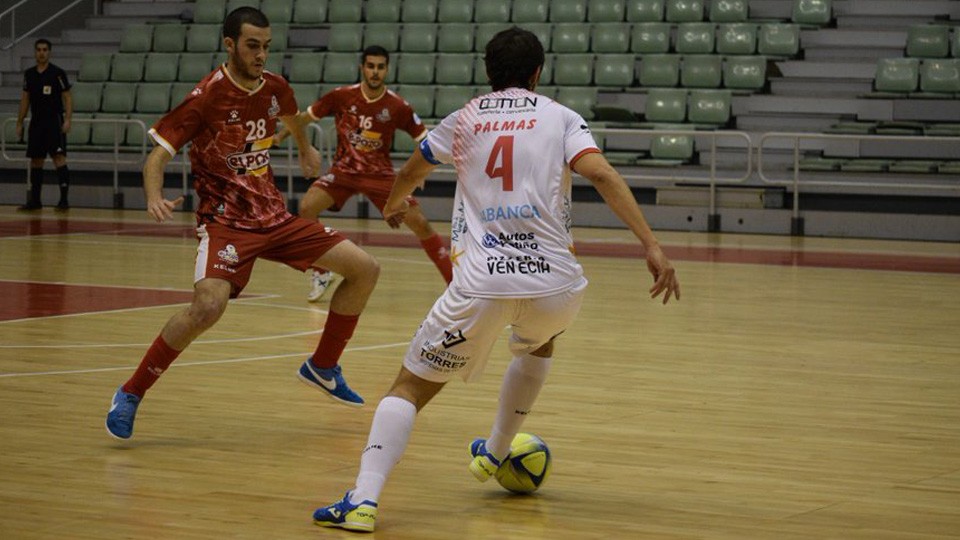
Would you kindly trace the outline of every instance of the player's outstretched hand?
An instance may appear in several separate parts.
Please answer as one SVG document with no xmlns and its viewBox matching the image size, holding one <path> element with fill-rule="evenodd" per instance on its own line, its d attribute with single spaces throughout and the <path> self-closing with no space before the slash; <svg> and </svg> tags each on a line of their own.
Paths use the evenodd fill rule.
<svg viewBox="0 0 960 540">
<path fill-rule="evenodd" d="M 663 293 L 663 304 L 667 304 L 670 299 L 671 295 L 678 301 L 680 298 L 680 288 L 675 269 L 662 251 L 659 245 L 656 245 L 646 251 L 646 259 L 648 269 L 653 276 L 655 281 L 653 285 L 649 290 L 652 299 Z"/>
<path fill-rule="evenodd" d="M 384 207 L 383 214 L 385 220 L 391 228 L 397 229 L 404 221 L 409 208 L 409 204 L 406 199 L 401 199 L 399 203 L 388 200 Z"/>
<path fill-rule="evenodd" d="M 159 224 L 166 220 L 172 218 L 174 209 L 184 201 L 184 197 L 181 196 L 173 200 L 168 200 L 161 197 L 147 201 L 147 211 Z"/>
<path fill-rule="evenodd" d="M 299 161 L 302 173 L 303 173 L 305 178 L 311 179 L 319 176 L 321 169 L 321 158 L 318 150 L 311 145 L 307 147 L 305 151 L 301 151 L 299 155 Z"/>
<path fill-rule="evenodd" d="M 290 132 L 286 127 L 282 127 L 273 137 L 272 142 L 272 147 L 279 147 L 284 140 L 289 136 Z"/>
</svg>

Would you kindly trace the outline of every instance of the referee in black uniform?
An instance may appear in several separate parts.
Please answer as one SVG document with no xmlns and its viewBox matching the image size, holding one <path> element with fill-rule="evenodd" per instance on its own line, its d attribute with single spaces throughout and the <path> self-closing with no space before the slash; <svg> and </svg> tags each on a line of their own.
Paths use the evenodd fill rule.
<svg viewBox="0 0 960 540">
<path fill-rule="evenodd" d="M 44 161 L 49 154 L 55 164 L 60 190 L 60 199 L 56 209 L 62 211 L 69 209 L 68 196 L 69 172 L 66 162 L 66 134 L 70 130 L 72 111 L 71 86 L 64 70 L 49 62 L 51 43 L 45 39 L 38 39 L 35 43 L 35 57 L 37 65 L 25 71 L 23 89 L 16 126 L 18 139 L 23 139 L 23 122 L 29 108 L 31 114 L 27 145 L 27 155 L 30 159 L 27 200 L 20 210 L 36 210 L 42 208 L 41 193 Z"/>
</svg>

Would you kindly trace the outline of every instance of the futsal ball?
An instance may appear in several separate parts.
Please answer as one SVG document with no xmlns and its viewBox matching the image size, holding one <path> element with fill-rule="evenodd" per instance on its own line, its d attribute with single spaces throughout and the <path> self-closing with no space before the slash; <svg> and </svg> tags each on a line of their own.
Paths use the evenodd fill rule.
<svg viewBox="0 0 960 540">
<path fill-rule="evenodd" d="M 540 487 L 549 475 L 551 468 L 551 458 L 550 451 L 544 441 L 535 435 L 526 433 L 518 433 L 511 443 L 510 453 L 496 473 L 496 478 L 500 485 L 511 492 L 523 494 L 532 493 Z"/>
</svg>

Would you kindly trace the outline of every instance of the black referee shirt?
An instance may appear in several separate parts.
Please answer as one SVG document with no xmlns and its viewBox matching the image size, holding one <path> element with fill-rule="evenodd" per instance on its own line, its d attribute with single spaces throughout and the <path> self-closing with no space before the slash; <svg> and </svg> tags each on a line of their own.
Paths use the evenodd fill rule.
<svg viewBox="0 0 960 540">
<path fill-rule="evenodd" d="M 31 110 L 31 122 L 35 125 L 40 123 L 61 125 L 64 111 L 62 97 L 63 92 L 69 90 L 71 86 L 64 70 L 53 64 L 48 64 L 46 69 L 40 74 L 35 66 L 25 71 L 23 88 L 29 95 Z"/>
</svg>

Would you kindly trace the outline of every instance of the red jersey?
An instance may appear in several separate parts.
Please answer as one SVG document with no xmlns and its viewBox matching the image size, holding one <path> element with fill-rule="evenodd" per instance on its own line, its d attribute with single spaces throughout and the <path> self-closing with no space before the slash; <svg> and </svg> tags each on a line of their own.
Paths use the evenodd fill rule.
<svg viewBox="0 0 960 540">
<path fill-rule="evenodd" d="M 178 106 L 159 120 L 149 132 L 157 142 L 173 155 L 186 143 L 192 141 L 190 157 L 194 179 L 194 188 L 199 198 L 197 213 L 198 224 L 214 221 L 239 229 L 267 229 L 292 218 L 281 194 L 274 182 L 269 153 L 278 117 L 294 115 L 299 111 L 292 90 L 283 77 L 264 71 L 261 84 L 254 90 L 247 90 L 231 79 L 224 65 L 204 78 Z"/>
<path fill-rule="evenodd" d="M 351 175 L 370 176 L 394 176 L 394 170 L 390 155 L 394 133 L 398 129 L 405 131 L 417 141 L 425 137 L 426 129 L 409 104 L 397 94 L 388 90 L 375 100 L 368 100 L 363 93 L 359 84 L 337 88 L 326 94 L 308 108 L 309 114 L 316 120 L 331 114 L 335 116 L 338 144 L 331 172 Z"/>
</svg>

